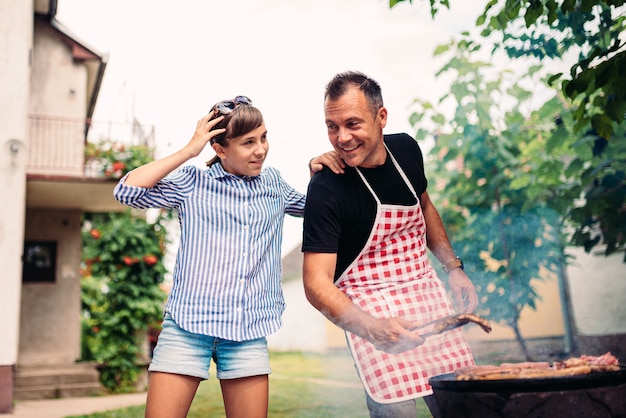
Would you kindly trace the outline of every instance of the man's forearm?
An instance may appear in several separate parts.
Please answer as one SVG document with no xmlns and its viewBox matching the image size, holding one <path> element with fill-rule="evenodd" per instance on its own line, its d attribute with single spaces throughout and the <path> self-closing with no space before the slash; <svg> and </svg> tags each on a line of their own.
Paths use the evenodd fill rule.
<svg viewBox="0 0 626 418">
<path fill-rule="evenodd" d="M 342 292 L 331 283 L 332 288 L 326 285 L 320 285 L 311 284 L 307 286 L 307 280 L 305 280 L 305 293 L 308 301 L 329 320 L 344 330 L 360 336 L 364 338 L 368 338 L 368 325 L 374 320 L 371 316 L 361 310 Z"/>
<path fill-rule="evenodd" d="M 422 194 L 422 209 L 426 225 L 426 229 L 427 245 L 429 249 L 442 264 L 445 264 L 455 259 L 456 255 L 451 244 L 441 217 L 435 207 L 432 203 L 427 193 Z"/>
</svg>

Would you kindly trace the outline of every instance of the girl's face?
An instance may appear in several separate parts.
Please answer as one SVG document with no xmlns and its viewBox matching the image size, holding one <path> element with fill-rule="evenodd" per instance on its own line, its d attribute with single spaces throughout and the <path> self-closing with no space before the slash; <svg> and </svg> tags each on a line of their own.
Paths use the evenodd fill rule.
<svg viewBox="0 0 626 418">
<path fill-rule="evenodd" d="M 269 149 L 269 144 L 267 138 L 267 131 L 263 123 L 259 127 L 243 135 L 233 138 L 227 140 L 228 146 L 224 147 L 218 144 L 213 144 L 213 148 L 219 157 L 222 165 L 225 171 L 237 176 L 256 176 L 260 174 Z"/>
</svg>

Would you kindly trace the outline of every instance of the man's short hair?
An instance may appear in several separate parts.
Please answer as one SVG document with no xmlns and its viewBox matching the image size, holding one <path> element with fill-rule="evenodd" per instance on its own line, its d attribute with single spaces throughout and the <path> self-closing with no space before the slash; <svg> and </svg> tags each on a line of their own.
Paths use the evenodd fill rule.
<svg viewBox="0 0 626 418">
<path fill-rule="evenodd" d="M 335 75 L 331 81 L 327 84 L 325 92 L 325 99 L 336 100 L 343 96 L 350 87 L 355 86 L 359 88 L 364 94 L 369 104 L 374 116 L 383 105 L 382 91 L 380 85 L 374 80 L 361 72 L 355 71 L 347 71 Z"/>
</svg>

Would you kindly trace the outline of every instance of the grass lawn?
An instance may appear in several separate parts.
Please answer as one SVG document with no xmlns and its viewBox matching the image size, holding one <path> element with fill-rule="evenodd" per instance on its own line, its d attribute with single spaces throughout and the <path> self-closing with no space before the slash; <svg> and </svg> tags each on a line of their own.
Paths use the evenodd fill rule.
<svg viewBox="0 0 626 418">
<path fill-rule="evenodd" d="M 346 417 L 356 418 L 369 416 L 365 402 L 365 396 L 350 356 L 346 351 L 333 354 L 271 353 L 270 358 L 273 372 L 270 377 L 269 417 L 274 418 L 296 417 L 301 418 L 313 417 L 317 418 Z M 189 418 L 225 417 L 219 384 L 215 376 L 215 371 L 212 367 L 210 380 L 201 383 L 188 415 Z M 90 415 L 76 416 L 70 418 L 140 418 L 144 416 L 145 406 L 137 406 Z M 422 401 L 418 401 L 418 417 L 430 417 L 428 410 Z"/>
</svg>

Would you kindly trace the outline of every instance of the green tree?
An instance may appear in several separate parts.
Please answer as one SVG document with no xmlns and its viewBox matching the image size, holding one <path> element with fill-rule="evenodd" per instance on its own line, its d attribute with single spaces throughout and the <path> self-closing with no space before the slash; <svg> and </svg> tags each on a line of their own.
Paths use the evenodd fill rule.
<svg viewBox="0 0 626 418">
<path fill-rule="evenodd" d="M 129 210 L 122 213 L 91 213 L 85 215 L 83 233 L 83 264 L 82 295 L 83 317 L 83 359 L 101 362 L 101 382 L 109 391 L 118 392 L 133 390 L 138 376 L 142 369 L 140 354 L 149 327 L 160 321 L 166 294 L 160 287 L 166 271 L 163 261 L 166 239 L 166 233 L 162 223 L 167 217 L 162 214 L 158 216 L 155 222 L 149 222 L 142 216 L 133 216 Z"/>
<path fill-rule="evenodd" d="M 571 189 L 567 197 L 579 204 L 565 213 L 570 227 L 574 228 L 572 242 L 589 252 L 600 243 L 606 244 L 605 251 L 607 255 L 624 247 L 626 243 L 626 156 L 624 152 L 626 97 L 626 54 L 624 46 L 624 0 L 565 0 L 559 3 L 552 0 L 501 1 L 490 0 L 476 22 L 484 37 L 500 37 L 491 47 L 493 51 L 503 48 L 511 58 L 561 59 L 567 55 L 578 54 L 578 59 L 560 85 L 561 92 L 557 107 L 567 107 L 567 116 L 555 114 L 556 120 L 561 122 L 548 145 L 548 151 L 564 152 L 563 147 L 570 147 L 573 160 L 567 165 L 557 159 L 551 163 L 568 170 L 563 174 L 573 182 L 561 185 L 562 190 Z M 431 0 L 431 13 L 434 18 L 440 7 L 450 7 L 447 0 Z M 558 74 L 547 77 L 547 84 L 552 85 L 564 75 Z M 538 194 L 544 183 L 534 183 L 529 189 Z M 389 1 L 391 7 L 405 0 Z M 554 101 L 544 104 L 549 108 L 555 105 Z M 475 53 L 481 48 L 475 44 Z"/>
<path fill-rule="evenodd" d="M 535 309 L 539 297 L 535 286 L 539 281 L 559 279 L 565 261 L 562 213 L 569 211 L 579 192 L 580 183 L 570 184 L 562 175 L 567 158 L 574 158 L 569 148 L 560 144 L 558 156 L 540 154 L 557 133 L 557 118 L 562 118 L 563 102 L 556 96 L 537 110 L 529 109 L 534 95 L 524 85 L 533 85 L 542 82 L 538 67 L 533 67 L 521 77 L 510 71 L 495 72 L 491 64 L 475 60 L 481 46 L 466 37 L 438 48 L 437 54 L 451 53 L 451 57 L 438 74 L 452 74 L 453 81 L 449 93 L 440 100 L 454 104 L 454 117 L 448 118 L 428 102 L 416 100 L 411 122 L 417 129 L 416 139 L 422 140 L 435 134 L 435 145 L 427 160 L 434 195 L 444 221 L 448 227 L 455 250 L 464 260 L 467 272 L 475 283 L 479 293 L 481 313 L 493 321 L 512 328 L 525 356 L 531 358 L 518 325 L 522 310 L 527 307 Z"/>
<path fill-rule="evenodd" d="M 549 82 L 554 83 L 561 79 L 560 85 L 564 94 L 577 109 L 573 112 L 576 133 L 587 131 L 589 123 L 599 136 L 607 139 L 613 136 L 616 125 L 622 124 L 626 110 L 626 38 L 623 33 L 626 26 L 624 0 L 488 0 L 482 14 L 477 18 L 476 25 L 482 29 L 481 35 L 486 37 L 493 36 L 499 38 L 494 44 L 494 49 L 503 48 L 510 58 L 533 57 L 544 59 L 561 59 L 567 55 L 579 55 L 566 77 L 560 73 L 552 76 Z M 434 18 L 440 7 L 450 7 L 448 0 L 430 0 L 431 13 Z M 407 0 L 389 0 L 390 7 Z"/>
<path fill-rule="evenodd" d="M 615 127 L 623 122 L 626 108 L 626 54 L 624 33 L 625 19 L 623 5 L 625 0 L 565 0 L 558 3 L 554 0 L 531 0 L 517 2 L 490 0 L 476 24 L 484 29 L 482 33 L 485 37 L 497 32 L 501 40 L 495 44 L 496 48 L 504 48 L 510 58 L 534 56 L 540 58 L 562 59 L 568 52 L 578 54 L 578 58 L 561 84 L 562 92 L 577 108 L 572 114 L 577 122 L 575 126 L 576 132 L 586 131 L 589 123 L 599 136 L 608 139 L 613 135 Z M 557 74 L 550 78 L 550 82 L 555 82 L 564 75 Z"/>
</svg>

